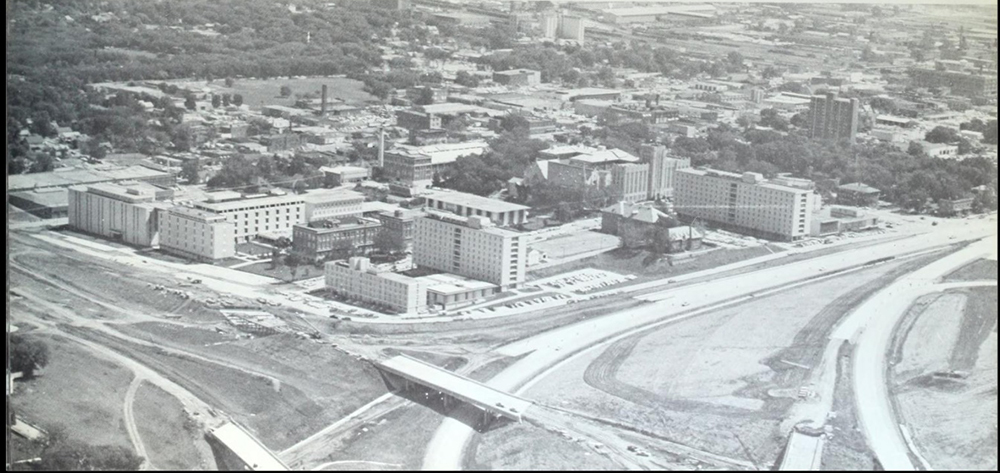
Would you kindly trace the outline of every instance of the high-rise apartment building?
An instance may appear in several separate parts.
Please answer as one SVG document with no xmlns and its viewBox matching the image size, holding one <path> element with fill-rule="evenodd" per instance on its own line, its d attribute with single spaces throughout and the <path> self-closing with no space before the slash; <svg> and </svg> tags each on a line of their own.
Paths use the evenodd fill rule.
<svg viewBox="0 0 1000 473">
<path fill-rule="evenodd" d="M 177 206 L 160 212 L 159 218 L 160 228 L 160 237 L 159 244 L 162 251 L 198 260 L 209 261 L 235 256 L 235 226 L 225 216 L 191 208 Z"/>
<path fill-rule="evenodd" d="M 225 192 L 215 193 L 209 200 L 195 204 L 196 208 L 207 212 L 226 216 L 227 220 L 234 224 L 234 240 L 238 242 L 252 240 L 262 233 L 267 233 L 291 236 L 293 226 L 305 221 L 305 199 L 299 195 L 289 195 L 279 191 L 273 191 L 269 194 L 243 196 L 236 192 Z"/>
<path fill-rule="evenodd" d="M 701 219 L 728 229 L 764 238 L 785 241 L 798 240 L 808 235 L 810 230 L 812 210 L 815 203 L 815 194 L 809 189 L 775 184 L 764 180 L 762 175 L 755 173 L 738 174 L 708 169 L 681 169 L 676 172 L 676 183 L 673 209 L 682 217 Z"/>
<path fill-rule="evenodd" d="M 434 269 L 496 284 L 504 290 L 518 286 L 524 282 L 527 256 L 527 241 L 524 234 L 496 227 L 488 217 L 479 215 L 463 216 L 428 209 L 426 216 L 417 219 L 415 223 L 413 261 L 417 266 Z"/>
<path fill-rule="evenodd" d="M 847 139 L 854 142 L 858 126 L 859 102 L 856 98 L 846 99 L 837 97 L 837 93 L 829 92 L 824 96 L 812 96 L 810 103 L 810 137 L 826 139 Z"/>
<path fill-rule="evenodd" d="M 674 194 L 675 173 L 678 169 L 690 168 L 690 158 L 668 157 L 666 147 L 645 145 L 640 148 L 640 157 L 649 164 L 647 198 L 651 199 L 664 198 L 672 198 Z"/>
</svg>

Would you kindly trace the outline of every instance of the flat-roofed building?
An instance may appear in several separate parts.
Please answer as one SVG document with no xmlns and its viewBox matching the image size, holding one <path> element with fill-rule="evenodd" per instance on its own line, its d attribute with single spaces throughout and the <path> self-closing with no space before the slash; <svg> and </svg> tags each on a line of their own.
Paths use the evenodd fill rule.
<svg viewBox="0 0 1000 473">
<path fill-rule="evenodd" d="M 837 202 L 841 204 L 873 207 L 877 206 L 881 191 L 879 189 L 860 183 L 850 183 L 837 186 Z"/>
<path fill-rule="evenodd" d="M 617 201 L 636 202 L 642 201 L 647 199 L 649 179 L 649 165 L 645 163 L 636 163 L 634 164 L 620 164 L 614 165 L 611 169 L 611 194 Z"/>
<path fill-rule="evenodd" d="M 414 239 L 413 261 L 419 267 L 430 268 L 496 284 L 504 290 L 520 286 L 524 282 L 527 257 L 527 240 L 524 234 L 496 227 L 487 216 L 461 216 L 444 212 L 428 210 L 426 215 L 416 220 Z"/>
<path fill-rule="evenodd" d="M 493 73 L 493 79 L 495 83 L 513 86 L 530 86 L 537 85 L 541 82 L 540 77 L 540 72 L 535 70 L 523 69 L 512 69 L 514 70 L 498 71 Z"/>
<path fill-rule="evenodd" d="M 264 233 L 291 236 L 293 226 L 305 221 L 305 201 L 302 195 L 289 195 L 277 190 L 267 194 L 242 196 L 238 193 L 230 192 L 213 193 L 207 201 L 195 203 L 195 208 L 208 212 L 226 216 L 227 220 L 234 224 L 234 241 L 249 241 Z"/>
<path fill-rule="evenodd" d="M 759 237 L 784 241 L 800 240 L 810 233 L 810 220 L 815 201 L 813 190 L 778 185 L 768 182 L 758 173 L 737 174 L 709 169 L 681 169 L 676 171 L 675 210 L 680 216 L 708 221 L 721 227 Z"/>
<path fill-rule="evenodd" d="M 343 258 L 351 255 L 366 254 L 370 252 L 374 244 L 376 236 L 381 229 L 381 222 L 376 219 L 360 217 L 344 217 L 341 218 L 310 222 L 306 224 L 298 224 L 293 227 L 292 252 L 309 261 L 317 261 L 328 258 Z"/>
<path fill-rule="evenodd" d="M 415 224 L 416 219 L 424 215 L 423 211 L 416 209 L 396 209 L 392 211 L 382 211 L 375 214 L 375 216 L 382 224 L 381 232 L 388 234 L 392 242 L 400 242 L 405 246 L 407 250 L 412 250 Z"/>
<path fill-rule="evenodd" d="M 953 95 L 975 98 L 997 98 L 998 80 L 995 70 L 984 74 L 968 72 L 941 70 L 915 67 L 908 70 L 915 86 L 931 88 L 936 87 L 948 87 Z"/>
<path fill-rule="evenodd" d="M 337 166 L 335 167 L 321 167 L 320 171 L 324 173 L 325 179 L 325 184 L 333 187 L 360 182 L 370 177 L 370 168 L 355 166 Z"/>
<path fill-rule="evenodd" d="M 829 92 L 824 96 L 812 96 L 810 104 L 810 137 L 826 139 L 845 139 L 854 142 L 858 127 L 859 101 L 855 98 L 848 99 L 838 98 L 836 93 Z"/>
<path fill-rule="evenodd" d="M 526 219 L 530 207 L 457 191 L 435 191 L 425 195 L 425 205 L 427 209 L 450 212 L 459 216 L 485 216 L 497 226 L 513 226 L 523 223 Z"/>
<path fill-rule="evenodd" d="M 345 261 L 327 262 L 324 267 L 326 288 L 332 292 L 379 305 L 397 313 L 415 313 L 425 310 L 427 305 L 427 283 L 422 280 L 386 271 L 378 272 L 367 257 L 353 257 Z"/>
<path fill-rule="evenodd" d="M 690 168 L 690 158 L 672 157 L 667 155 L 667 149 L 663 146 L 653 146 L 645 145 L 640 148 L 640 157 L 649 164 L 649 182 L 647 188 L 648 193 L 647 198 L 651 199 L 666 198 L 672 198 L 674 194 L 675 176 L 676 170 Z"/>
<path fill-rule="evenodd" d="M 306 222 L 335 218 L 353 216 L 360 216 L 362 212 L 362 204 L 365 198 L 364 194 L 346 189 L 315 189 L 298 196 L 304 200 L 304 214 Z"/>
<path fill-rule="evenodd" d="M 162 251 L 201 261 L 211 261 L 235 256 L 235 226 L 225 216 L 188 207 L 177 206 L 161 211 L 159 216 L 160 230 L 159 246 Z"/>
<path fill-rule="evenodd" d="M 68 218 L 70 227 L 88 233 L 97 235 L 141 247 L 149 247 L 157 245 L 159 240 L 159 230 L 157 209 L 167 206 L 156 202 L 156 194 L 159 189 L 149 184 L 135 183 L 124 185 L 108 183 L 100 183 L 89 186 L 70 187 L 68 191 Z"/>
<path fill-rule="evenodd" d="M 497 292 L 498 287 L 494 284 L 483 281 L 462 277 L 451 274 L 443 273 L 419 277 L 418 279 L 425 281 L 427 285 L 427 304 L 432 307 L 436 307 L 447 310 L 471 304 Z"/>
<path fill-rule="evenodd" d="M 386 176 L 411 187 L 426 187 L 431 184 L 434 174 L 443 172 L 452 166 L 460 156 L 480 155 L 488 149 L 489 145 L 484 141 L 473 141 L 471 142 L 418 146 L 400 145 L 384 153 L 384 167 Z"/>
</svg>

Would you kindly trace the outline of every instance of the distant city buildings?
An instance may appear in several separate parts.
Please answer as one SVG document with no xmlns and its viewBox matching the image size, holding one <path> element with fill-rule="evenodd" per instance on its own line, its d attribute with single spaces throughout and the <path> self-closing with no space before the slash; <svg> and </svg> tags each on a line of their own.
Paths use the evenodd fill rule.
<svg viewBox="0 0 1000 473">
<path fill-rule="evenodd" d="M 825 95 L 812 96 L 810 104 L 810 137 L 825 139 L 846 139 L 854 143 L 858 127 L 859 100 L 855 98 L 848 99 L 838 98 L 836 93 L 830 92 Z"/>
<path fill-rule="evenodd" d="M 511 70 L 493 72 L 493 79 L 495 83 L 511 86 L 531 86 L 540 84 L 541 80 L 541 76 L 539 71 L 524 69 L 515 69 Z"/>
<path fill-rule="evenodd" d="M 995 70 L 988 73 L 979 73 L 962 71 L 944 70 L 914 67 L 910 68 L 908 72 L 915 86 L 931 88 L 938 87 L 947 87 L 953 95 L 975 98 L 996 99 L 998 86 L 997 75 Z"/>
<path fill-rule="evenodd" d="M 781 185 L 766 181 L 762 175 L 750 172 L 739 174 L 707 169 L 681 169 L 676 172 L 674 200 L 675 210 L 682 217 L 703 220 L 725 228 L 763 238 L 784 241 L 799 240 L 809 235 L 810 221 L 816 197 L 811 189 Z"/>
</svg>

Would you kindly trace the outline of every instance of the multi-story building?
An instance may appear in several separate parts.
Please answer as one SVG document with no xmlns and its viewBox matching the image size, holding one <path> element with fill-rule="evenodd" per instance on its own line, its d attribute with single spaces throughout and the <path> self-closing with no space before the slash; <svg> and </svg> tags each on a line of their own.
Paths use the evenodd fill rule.
<svg viewBox="0 0 1000 473">
<path fill-rule="evenodd" d="M 997 99 L 998 80 L 996 73 L 988 74 L 920 68 L 912 68 L 908 71 L 916 87 L 948 87 L 953 95 L 976 98 Z"/>
<path fill-rule="evenodd" d="M 611 169 L 611 192 L 615 199 L 619 201 L 634 202 L 642 201 L 647 199 L 649 179 L 649 165 L 646 163 L 638 163 L 634 164 L 616 164 Z"/>
<path fill-rule="evenodd" d="M 435 173 L 440 173 L 451 167 L 460 156 L 481 155 L 490 146 L 484 141 L 469 142 L 449 144 L 438 144 L 426 146 L 416 146 L 400 145 L 384 153 L 384 168 L 386 176 L 411 187 L 426 187 L 430 185 Z"/>
<path fill-rule="evenodd" d="M 101 183 L 88 186 L 69 187 L 68 192 L 68 218 L 70 227 L 85 232 L 143 247 L 157 246 L 159 239 L 159 228 L 157 210 L 167 205 L 156 203 L 156 194 L 159 189 L 154 186 L 143 183 L 133 183 L 126 185 L 107 183 Z"/>
<path fill-rule="evenodd" d="M 281 191 L 273 190 L 269 194 L 249 195 L 242 195 L 236 192 L 225 192 L 213 193 L 209 200 L 195 204 L 196 208 L 210 213 L 223 215 L 234 224 L 234 241 L 250 241 L 262 233 L 291 236 L 293 226 L 305 221 L 305 201 L 302 195 L 287 195 Z"/>
<path fill-rule="evenodd" d="M 539 21 L 542 37 L 548 39 L 556 39 L 559 23 L 559 17 L 557 13 L 553 12 L 547 12 L 542 14 Z"/>
<path fill-rule="evenodd" d="M 342 218 L 310 222 L 307 224 L 298 224 L 293 227 L 292 246 L 292 252 L 300 256 L 307 261 L 317 261 L 327 258 L 341 258 L 353 255 L 369 253 L 381 228 L 381 222 L 376 219 L 360 217 L 346 217 Z"/>
<path fill-rule="evenodd" d="M 316 189 L 300 196 L 304 202 L 304 217 L 306 222 L 351 216 L 360 216 L 362 212 L 362 204 L 365 199 L 363 193 L 342 189 Z"/>
<path fill-rule="evenodd" d="M 354 166 L 337 166 L 335 167 L 321 167 L 319 171 L 324 172 L 325 184 L 333 187 L 360 182 L 366 179 L 370 176 L 370 168 Z"/>
<path fill-rule="evenodd" d="M 663 146 L 642 146 L 640 150 L 640 157 L 649 164 L 647 198 L 651 199 L 666 198 L 672 198 L 674 193 L 675 174 L 677 170 L 690 167 L 690 158 L 671 157 L 667 156 L 667 149 Z"/>
<path fill-rule="evenodd" d="M 848 99 L 838 98 L 836 93 L 829 92 L 824 96 L 812 96 L 810 104 L 810 137 L 828 139 L 847 139 L 854 142 L 858 126 L 859 101 L 855 98 Z"/>
<path fill-rule="evenodd" d="M 473 216 L 485 216 L 498 226 L 514 226 L 525 222 L 530 207 L 462 192 L 441 190 L 432 192 L 425 196 L 425 205 L 427 209 L 450 212 L 462 217 Z"/>
<path fill-rule="evenodd" d="M 382 224 L 381 231 L 389 234 L 393 241 L 398 241 L 403 243 L 408 250 L 412 250 L 415 221 L 419 217 L 423 216 L 423 212 L 419 210 L 407 210 L 400 209 L 389 212 L 387 211 L 378 212 L 375 216 Z"/>
<path fill-rule="evenodd" d="M 493 79 L 495 83 L 511 86 L 530 86 L 537 85 L 541 82 L 540 77 L 540 71 L 525 69 L 514 69 L 512 70 L 493 72 Z"/>
<path fill-rule="evenodd" d="M 704 220 L 725 228 L 759 237 L 784 241 L 799 240 L 809 234 L 811 213 L 815 203 L 815 196 L 812 190 L 773 184 L 767 181 L 758 173 L 737 174 L 709 169 L 681 169 L 676 171 L 676 180 L 674 201 L 676 213 L 683 217 Z"/>
<path fill-rule="evenodd" d="M 557 32 L 559 38 L 575 41 L 580 44 L 584 44 L 585 34 L 585 23 L 583 18 L 576 16 L 564 15 L 560 17 Z"/>
<path fill-rule="evenodd" d="M 524 282 L 527 256 L 527 240 L 524 234 L 496 227 L 488 217 L 478 215 L 462 216 L 428 209 L 427 215 L 416 220 L 414 241 L 413 260 L 417 266 L 435 269 L 493 283 L 500 286 L 502 290 L 517 287 Z"/>
<path fill-rule="evenodd" d="M 159 215 L 160 233 L 159 247 L 163 251 L 202 261 L 210 261 L 235 256 L 235 226 L 223 215 L 211 213 L 193 208 L 177 206 L 169 209 L 162 210 Z"/>
<path fill-rule="evenodd" d="M 324 267 L 326 288 L 336 293 L 380 305 L 398 313 L 414 313 L 425 310 L 427 305 L 427 283 L 422 280 L 386 271 L 378 272 L 367 257 L 353 257 L 346 261 L 327 262 Z"/>
</svg>

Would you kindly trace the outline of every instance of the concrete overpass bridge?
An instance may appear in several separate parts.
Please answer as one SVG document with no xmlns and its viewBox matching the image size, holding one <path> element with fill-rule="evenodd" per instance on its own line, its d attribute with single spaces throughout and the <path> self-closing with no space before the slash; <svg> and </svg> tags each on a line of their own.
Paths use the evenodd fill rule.
<svg viewBox="0 0 1000 473">
<path fill-rule="evenodd" d="M 392 388 L 408 391 L 417 386 L 428 388 L 442 393 L 445 407 L 454 402 L 463 402 L 474 406 L 482 410 L 484 423 L 492 417 L 502 417 L 518 422 L 522 421 L 526 412 L 532 406 L 532 402 L 488 386 L 479 382 L 406 355 L 399 355 L 375 364 L 385 375 L 387 380 Z"/>
<path fill-rule="evenodd" d="M 207 432 L 206 437 L 215 457 L 219 470 L 240 471 L 287 471 L 291 470 L 280 459 L 249 432 L 239 425 L 232 422 L 227 422 L 219 426 L 211 429 Z"/>
</svg>

